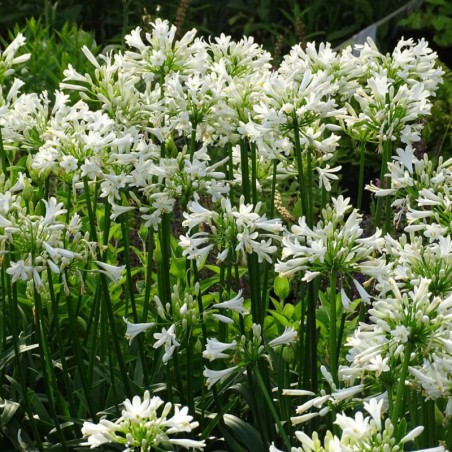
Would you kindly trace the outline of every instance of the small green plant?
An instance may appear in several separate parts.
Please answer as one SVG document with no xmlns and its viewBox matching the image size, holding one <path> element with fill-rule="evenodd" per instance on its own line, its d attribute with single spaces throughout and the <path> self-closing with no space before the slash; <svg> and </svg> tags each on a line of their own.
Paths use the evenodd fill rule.
<svg viewBox="0 0 452 452">
<path fill-rule="evenodd" d="M 70 64 L 79 68 L 84 72 L 90 72 L 91 68 L 85 57 L 80 51 L 80 47 L 87 46 L 94 55 L 100 51 L 94 39 L 94 35 L 81 29 L 74 23 L 66 23 L 59 29 L 44 24 L 42 18 L 30 18 L 23 27 L 16 25 L 10 34 L 11 38 L 21 33 L 26 37 L 25 51 L 32 55 L 27 64 L 16 69 L 25 85 L 23 90 L 27 92 L 40 92 L 46 90 L 51 93 L 58 88 L 59 84 L 64 77 L 63 72 Z"/>
</svg>

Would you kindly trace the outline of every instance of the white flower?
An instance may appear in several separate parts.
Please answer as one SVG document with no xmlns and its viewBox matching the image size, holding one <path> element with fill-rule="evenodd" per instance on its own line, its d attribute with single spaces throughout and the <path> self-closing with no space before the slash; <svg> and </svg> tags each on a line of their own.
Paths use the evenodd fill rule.
<svg viewBox="0 0 452 452">
<path fill-rule="evenodd" d="M 389 358 L 390 357 L 381 358 L 383 357 L 379 354 L 369 360 L 369 364 L 366 369 L 372 371 L 376 372 L 376 376 L 379 377 L 382 372 L 386 372 L 390 371 L 390 367 L 388 366 Z"/>
<path fill-rule="evenodd" d="M 125 265 L 121 266 L 114 266 L 100 261 L 96 261 L 94 262 L 104 270 L 99 270 L 99 272 L 105 274 L 109 279 L 115 283 L 118 283 L 121 278 L 122 273 L 126 266 Z"/>
<path fill-rule="evenodd" d="M 129 322 L 124 316 L 123 320 L 127 323 L 127 329 L 125 335 L 126 338 L 129 339 L 129 346 L 134 338 L 134 337 L 152 327 L 155 326 L 155 323 L 133 323 Z"/>
<path fill-rule="evenodd" d="M 221 382 L 225 381 L 228 377 L 232 375 L 237 368 L 239 366 L 235 366 L 222 370 L 211 370 L 206 367 L 205 368 L 203 374 L 207 379 L 206 383 L 209 389 L 215 384 L 219 381 Z"/>
<path fill-rule="evenodd" d="M 60 165 L 64 170 L 66 174 L 68 174 L 76 170 L 78 166 L 78 161 L 71 155 L 65 155 L 61 158 L 60 163 Z"/>
<path fill-rule="evenodd" d="M 83 422 L 82 432 L 83 436 L 88 438 L 88 441 L 85 443 L 81 443 L 82 446 L 86 445 L 92 448 L 98 447 L 104 444 L 116 442 L 118 438 L 115 432 L 120 429 L 118 425 L 105 419 L 101 419 L 98 425 L 88 421 Z"/>
<path fill-rule="evenodd" d="M 170 418 L 162 422 L 162 426 L 169 427 L 165 434 L 170 434 L 182 432 L 189 432 L 193 429 L 199 426 L 199 422 L 193 422 L 193 416 L 188 415 L 188 407 L 183 407 L 180 409 L 176 404 L 174 407 L 174 415 Z"/>
<path fill-rule="evenodd" d="M 12 281 L 13 283 L 20 279 L 24 281 L 31 280 L 32 276 L 33 267 L 25 264 L 24 260 L 19 260 L 18 262 L 10 261 L 10 267 L 5 271 L 12 276 Z"/>
<path fill-rule="evenodd" d="M 132 400 L 126 399 L 123 404 L 122 416 L 114 422 L 103 419 L 97 424 L 85 422 L 82 429 L 83 436 L 88 438 L 88 442 L 80 444 L 84 446 L 98 447 L 108 443 L 121 444 L 126 447 L 125 451 L 129 451 L 144 447 L 148 450 L 160 449 L 162 443 L 170 443 L 183 447 L 201 449 L 205 447 L 205 442 L 182 438 L 173 439 L 169 435 L 182 432 L 190 432 L 198 426 L 198 422 L 193 421 L 193 417 L 189 415 L 187 407 L 174 406 L 174 415 L 168 419 L 167 417 L 173 407 L 171 403 L 166 403 L 156 395 L 151 398 L 150 393 L 146 390 L 142 399 L 138 396 L 134 396 Z M 162 404 L 164 409 L 158 412 Z"/>
<path fill-rule="evenodd" d="M 170 443 L 174 445 L 183 447 L 189 449 L 193 448 L 196 449 L 202 449 L 207 446 L 204 440 L 200 441 L 188 439 L 169 439 Z"/>
<path fill-rule="evenodd" d="M 170 328 L 167 330 L 163 326 L 161 333 L 154 333 L 154 337 L 156 341 L 153 346 L 156 349 L 163 345 L 164 347 L 165 353 L 162 360 L 165 365 L 169 360 L 174 352 L 175 348 L 181 344 L 176 340 L 175 328 L 175 324 L 172 324 Z"/>
<path fill-rule="evenodd" d="M 242 295 L 242 290 L 239 290 L 236 296 L 234 297 L 230 300 L 219 303 L 214 304 L 211 308 L 220 309 L 228 309 L 244 314 L 248 312 L 246 308 L 243 306 L 244 302 L 244 299 Z"/>
<path fill-rule="evenodd" d="M 46 208 L 46 212 L 45 217 L 43 221 L 43 225 L 48 225 L 55 222 L 56 217 L 67 213 L 67 209 L 61 208 L 65 205 L 62 203 L 57 203 L 56 197 L 51 197 L 49 201 L 45 200 L 42 200 Z"/>
<path fill-rule="evenodd" d="M 330 192 L 331 188 L 331 181 L 338 180 L 338 176 L 333 173 L 339 172 L 342 168 L 342 166 L 338 166 L 330 169 L 330 165 L 327 164 L 325 168 L 317 167 L 315 168 L 319 175 L 319 184 L 320 188 L 325 187 L 326 191 Z"/>
<path fill-rule="evenodd" d="M 140 421 L 147 418 L 151 417 L 151 414 L 155 412 L 164 402 L 157 396 L 150 398 L 150 392 L 146 390 L 143 397 L 143 400 L 137 395 L 133 397 L 131 402 L 128 398 L 123 402 L 124 408 L 122 411 L 122 416 L 124 419 L 128 419 L 134 422 Z"/>
<path fill-rule="evenodd" d="M 283 345 L 295 342 L 297 338 L 297 333 L 295 329 L 291 327 L 286 327 L 283 333 L 278 337 L 270 341 L 268 344 L 271 347 L 275 347 L 281 345 Z"/>
<path fill-rule="evenodd" d="M 236 340 L 231 343 L 224 343 L 219 341 L 215 338 L 211 339 L 208 338 L 207 341 L 206 348 L 203 352 L 203 357 L 212 361 L 216 359 L 227 358 L 230 356 L 225 353 L 222 353 L 226 350 L 229 350 L 234 348 L 237 344 Z"/>
</svg>

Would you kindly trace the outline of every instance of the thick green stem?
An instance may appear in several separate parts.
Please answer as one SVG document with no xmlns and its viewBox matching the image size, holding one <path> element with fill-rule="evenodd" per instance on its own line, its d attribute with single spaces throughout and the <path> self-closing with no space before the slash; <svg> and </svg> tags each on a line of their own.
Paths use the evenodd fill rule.
<svg viewBox="0 0 452 452">
<path fill-rule="evenodd" d="M 59 309 L 58 309 L 60 297 L 60 292 L 56 296 L 52 276 L 51 268 L 47 266 L 48 284 L 52 307 L 52 320 L 53 330 L 56 336 L 62 368 L 62 376 L 64 384 L 64 390 L 70 406 L 70 410 L 73 414 L 77 412 L 74 401 L 73 392 L 73 386 L 68 378 L 70 374 L 65 351 L 63 339 L 61 333 L 59 313 Z M 64 399 L 60 400 L 60 404 L 64 410 L 64 415 L 69 417 L 70 413 L 67 409 Z M 58 394 L 61 399 L 61 394 L 59 391 Z"/>
<path fill-rule="evenodd" d="M 49 405 L 50 413 L 51 416 L 55 425 L 56 431 L 63 448 L 66 449 L 65 439 L 57 416 L 55 397 L 59 397 L 56 394 L 58 387 L 53 367 L 53 363 L 49 349 L 48 338 L 48 332 L 45 323 L 44 314 L 41 299 L 36 286 L 33 291 L 34 297 L 35 317 L 42 369 L 43 380 Z"/>
<path fill-rule="evenodd" d="M 146 275 L 144 297 L 142 322 L 147 322 L 147 318 L 149 310 L 150 302 L 150 297 L 152 286 L 153 260 L 155 246 L 154 237 L 154 232 L 151 226 L 147 233 L 147 246 L 146 250 L 147 254 L 146 269 Z"/>
<path fill-rule="evenodd" d="M 23 364 L 21 360 L 22 354 L 19 347 L 20 330 L 18 318 L 19 309 L 17 291 L 17 285 L 11 283 L 11 277 L 7 275 L 4 269 L 9 267 L 9 254 L 5 254 L 2 269 L 2 283 L 6 280 L 6 285 L 2 285 L 2 288 L 6 288 L 6 292 L 8 295 L 11 331 L 15 362 L 15 368 L 20 386 L 23 404 L 39 451 L 44 451 L 43 446 L 37 426 L 33 411 L 31 407 L 29 394 L 23 369 Z"/>
<path fill-rule="evenodd" d="M 195 122 L 192 126 L 191 136 L 190 141 L 190 162 L 194 161 L 193 160 L 195 150 L 196 146 L 196 130 L 197 126 Z"/>
<path fill-rule="evenodd" d="M 247 256 L 249 283 L 251 298 L 251 309 L 253 321 L 258 324 L 262 324 L 265 312 L 261 304 L 260 279 L 260 273 L 258 259 L 256 253 L 252 253 Z M 245 203 L 251 203 L 251 197 L 250 186 L 254 186 L 256 181 L 252 180 L 250 185 L 249 177 L 248 156 L 248 147 L 246 143 L 242 141 L 241 146 L 242 185 Z"/>
<path fill-rule="evenodd" d="M 283 427 L 272 400 L 269 394 L 261 374 L 257 365 L 255 365 L 253 370 L 259 386 L 263 396 L 266 402 L 272 416 L 277 426 L 279 435 L 283 440 L 285 446 L 289 451 L 291 448 L 290 441 Z"/>
<path fill-rule="evenodd" d="M 78 326 L 77 315 L 74 309 L 72 297 L 68 296 L 66 300 L 69 320 L 69 326 L 77 368 L 78 368 L 86 404 L 87 404 L 89 412 L 91 418 L 96 419 L 96 410 L 94 409 L 92 397 L 90 390 L 90 386 L 88 382 L 87 375 L 89 375 L 93 372 L 87 372 L 83 365 L 84 362 L 81 351 L 81 347 L 79 339 L 79 334 L 75 327 Z M 91 348 L 95 350 L 95 346 Z M 92 361 L 94 364 L 94 357 Z"/>
<path fill-rule="evenodd" d="M 305 343 L 307 347 L 299 352 L 305 353 L 305 365 L 303 371 L 304 373 L 303 380 L 313 392 L 317 392 L 317 367 L 316 314 L 316 293 L 314 281 L 307 283 L 307 298 L 306 302 L 307 306 L 306 315 L 306 338 Z M 312 228 L 313 224 L 312 205 L 312 201 L 308 198 L 312 198 L 312 188 L 308 183 L 312 184 L 312 175 L 307 175 L 311 169 L 311 157 L 308 153 L 308 169 L 304 171 L 301 147 L 300 142 L 300 133 L 298 126 L 295 120 L 294 129 L 294 139 L 295 151 L 298 173 L 298 179 L 302 209 L 302 213 L 305 217 L 307 226 Z"/>
<path fill-rule="evenodd" d="M 308 205 L 306 181 L 303 168 L 302 150 L 301 150 L 299 130 L 295 126 L 294 133 L 294 141 L 295 149 L 294 149 L 297 166 L 298 173 L 297 174 L 298 178 L 299 192 L 301 202 L 302 216 L 303 214 L 306 218 L 307 225 L 312 228 L 312 222 L 309 215 L 308 216 L 309 210 Z M 310 224 L 307 222 L 311 222 Z"/>
<path fill-rule="evenodd" d="M 375 221 L 373 226 L 373 230 L 380 226 L 383 213 L 383 198 L 385 198 L 386 206 L 386 215 L 384 228 L 384 232 L 389 232 L 391 219 L 390 196 L 382 197 L 382 196 L 377 197 L 377 202 L 375 216 Z M 391 178 L 385 176 L 387 172 L 387 165 L 392 153 L 392 146 L 390 142 L 385 142 L 383 146 L 383 152 L 381 165 L 380 180 L 380 187 L 388 190 Z"/>
<path fill-rule="evenodd" d="M 359 172 L 358 190 L 357 207 L 358 210 L 361 210 L 362 206 L 363 193 L 364 189 L 364 178 L 365 156 L 366 144 L 364 141 L 360 141 L 359 146 L 359 153 L 360 157 Z"/>
<path fill-rule="evenodd" d="M 404 397 L 406 388 L 405 385 L 405 381 L 408 373 L 408 369 L 411 356 L 412 346 L 412 342 L 407 342 L 405 348 L 404 354 L 404 358 L 401 369 L 399 381 L 396 394 L 396 397 L 392 413 L 391 414 L 391 422 L 397 430 L 397 426 L 399 423 L 399 418 L 402 413 L 404 406 Z"/>
<path fill-rule="evenodd" d="M 272 266 L 269 262 L 265 261 L 264 265 L 262 289 L 261 301 L 263 305 L 263 310 L 264 316 L 268 309 L 269 297 L 268 283 L 270 267 Z M 277 167 L 278 161 L 274 159 L 273 166 L 272 184 L 271 193 L 271 197 L 269 211 L 269 218 L 272 219 L 274 215 L 274 202 L 276 190 L 276 185 Z"/>
<path fill-rule="evenodd" d="M 336 384 L 338 383 L 338 373 L 337 375 L 338 368 L 337 345 L 337 306 L 336 302 L 337 288 L 337 271 L 333 268 L 330 274 L 330 293 L 329 297 L 330 307 L 330 319 L 329 332 L 330 364 L 330 371 Z"/>
<path fill-rule="evenodd" d="M 90 191 L 87 177 L 84 177 L 83 182 L 86 205 L 90 227 L 91 240 L 92 240 L 97 243 L 97 235 L 96 224 L 90 197 Z"/>
<path fill-rule="evenodd" d="M 248 151 L 248 147 L 242 139 L 240 143 L 241 159 L 242 185 L 242 192 L 246 203 L 251 203 L 251 197 L 249 177 L 249 168 Z"/>
<path fill-rule="evenodd" d="M 2 129 L 0 126 L 0 156 L 1 170 L 0 174 L 6 174 L 6 173 L 8 166 L 7 160 L 6 158 L 6 154 L 3 143 L 2 133 Z"/>
<path fill-rule="evenodd" d="M 127 294 L 130 301 L 132 311 L 133 319 L 135 323 L 139 322 L 133 287 L 133 282 L 131 270 L 132 266 L 130 259 L 130 256 L 128 219 L 126 215 L 121 215 L 121 226 L 124 250 L 124 259 L 126 267 Z M 143 372 L 144 385 L 146 386 L 148 382 L 148 376 L 145 363 L 146 361 L 144 347 L 143 335 L 139 335 L 137 339 L 140 359 Z M 125 312 L 127 313 L 128 310 L 126 305 Z"/>
<path fill-rule="evenodd" d="M 258 201 L 257 192 L 257 158 L 256 145 L 253 143 L 250 144 L 251 154 L 251 182 L 252 198 L 252 202 L 255 206 L 256 205 Z"/>
</svg>

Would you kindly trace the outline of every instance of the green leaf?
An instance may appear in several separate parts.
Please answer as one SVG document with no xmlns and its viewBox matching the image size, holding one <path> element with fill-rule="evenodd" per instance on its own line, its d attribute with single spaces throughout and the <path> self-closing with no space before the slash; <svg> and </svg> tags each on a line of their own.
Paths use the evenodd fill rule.
<svg viewBox="0 0 452 452">
<path fill-rule="evenodd" d="M 270 313 L 278 322 L 279 323 L 285 327 L 290 327 L 292 326 L 292 322 L 291 322 L 283 315 L 277 312 L 273 311 Z"/>
<path fill-rule="evenodd" d="M 223 419 L 226 425 L 231 431 L 233 433 L 233 437 L 245 447 L 245 450 L 249 450 L 253 452 L 263 452 L 267 450 L 262 443 L 261 438 L 257 430 L 249 424 L 237 417 L 233 415 L 229 414 L 225 414 Z"/>
</svg>

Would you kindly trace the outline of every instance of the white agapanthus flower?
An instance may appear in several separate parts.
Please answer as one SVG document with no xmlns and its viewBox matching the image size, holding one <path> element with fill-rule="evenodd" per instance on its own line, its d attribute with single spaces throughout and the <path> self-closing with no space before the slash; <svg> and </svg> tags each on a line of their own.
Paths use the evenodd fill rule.
<svg viewBox="0 0 452 452">
<path fill-rule="evenodd" d="M 429 398 L 450 397 L 452 388 L 449 382 L 452 376 L 449 363 L 452 358 L 451 334 L 452 326 L 452 293 L 444 298 L 440 295 L 433 295 L 430 288 L 433 283 L 430 279 L 422 277 L 410 281 L 410 286 L 399 288 L 394 280 L 390 279 L 390 291 L 373 302 L 368 323 L 361 323 L 353 335 L 347 339 L 349 366 L 344 366 L 338 371 L 343 378 L 353 380 L 357 377 L 369 376 L 378 385 L 380 374 L 388 372 L 397 376 L 405 355 L 405 350 L 410 343 L 411 351 L 408 364 L 410 371 L 409 380 L 424 387 Z"/>
<path fill-rule="evenodd" d="M 82 226 L 80 218 L 76 213 L 71 217 L 68 224 L 60 220 L 67 212 L 62 203 L 54 197 L 41 200 L 45 209 L 44 215 L 29 214 L 26 208 L 22 205 L 21 198 L 17 195 L 0 196 L 0 210 L 5 215 L 0 214 L 0 248 L 8 253 L 11 246 L 13 250 L 9 267 L 6 271 L 12 278 L 12 283 L 20 280 L 33 282 L 37 290 L 41 291 L 44 287 L 43 279 L 47 279 L 48 275 L 42 275 L 48 267 L 52 273 L 61 275 L 65 293 L 69 292 L 68 283 L 66 273 L 76 276 L 78 281 L 82 278 L 80 268 L 91 253 L 93 244 L 87 241 L 81 232 Z"/>
<path fill-rule="evenodd" d="M 283 229 L 282 222 L 278 219 L 269 219 L 259 213 L 262 206 L 260 202 L 255 205 L 245 203 L 242 195 L 238 208 L 232 205 L 229 199 L 222 199 L 220 212 L 207 210 L 196 201 L 192 202 L 188 205 L 188 212 L 184 212 L 183 226 L 188 227 L 188 234 L 180 236 L 179 244 L 184 248 L 183 254 L 189 259 L 195 259 L 199 265 L 216 246 L 223 259 L 232 253 L 232 249 L 237 252 L 245 259 L 247 254 L 256 253 L 260 262 L 264 261 L 272 262 L 271 256 L 277 251 L 274 241 Z M 202 231 L 191 234 L 193 227 L 202 225 L 204 229 L 208 228 L 211 232 Z"/>
<path fill-rule="evenodd" d="M 339 436 L 328 431 L 322 441 L 317 432 L 310 436 L 302 431 L 296 431 L 295 435 L 302 446 L 291 448 L 291 452 L 330 452 L 380 450 L 396 452 L 405 450 L 405 445 L 421 434 L 424 429 L 421 425 L 416 427 L 401 438 L 397 439 L 395 427 L 388 418 L 383 423 L 383 400 L 372 398 L 367 402 L 363 402 L 365 413 L 358 411 L 353 418 L 343 413 L 336 414 L 335 424 L 340 428 L 341 432 Z M 445 452 L 445 447 L 439 446 L 424 451 L 435 452 Z M 272 444 L 269 452 L 282 452 Z"/>
<path fill-rule="evenodd" d="M 176 338 L 176 325 L 172 324 L 167 330 L 164 326 L 160 332 L 154 333 L 154 337 L 156 341 L 153 345 L 154 348 L 159 348 L 163 346 L 165 352 L 162 358 L 163 365 L 169 361 L 172 356 L 174 352 L 176 347 L 180 346 L 180 344 Z"/>
<path fill-rule="evenodd" d="M 133 323 L 129 321 L 124 317 L 123 319 L 126 323 L 127 327 L 125 335 L 126 338 L 129 339 L 129 345 L 130 345 L 133 339 L 139 334 L 155 326 L 155 322 L 139 323 Z"/>
<path fill-rule="evenodd" d="M 170 437 L 178 433 L 189 433 L 200 425 L 188 413 L 188 407 L 181 407 L 165 402 L 157 396 L 151 396 L 149 391 L 145 391 L 142 399 L 138 396 L 134 396 L 132 400 L 125 399 L 121 417 L 114 422 L 108 420 L 104 418 L 97 424 L 88 421 L 84 422 L 82 429 L 83 436 L 87 441 L 80 445 L 95 448 L 107 444 L 122 444 L 126 450 L 132 450 L 139 447 L 142 452 L 149 452 L 161 447 L 179 446 L 189 449 L 202 449 L 206 446 L 204 441 Z M 169 418 L 169 414 L 173 408 L 175 413 Z"/>
<path fill-rule="evenodd" d="M 351 209 L 350 199 L 341 197 L 333 198 L 333 205 L 322 210 L 322 220 L 311 229 L 307 226 L 305 217 L 300 218 L 298 224 L 292 226 L 291 231 L 283 237 L 282 259 L 275 266 L 275 270 L 282 276 L 291 276 L 299 272 L 307 272 L 303 279 L 310 280 L 321 274 L 332 271 L 341 272 L 345 274 L 362 273 L 379 278 L 385 275 L 388 269 L 386 265 L 374 265 L 379 261 L 373 260 L 373 254 L 382 249 L 384 241 L 379 230 L 370 237 L 362 238 L 364 231 L 361 227 L 362 217 L 355 208 L 346 216 Z"/>
</svg>

